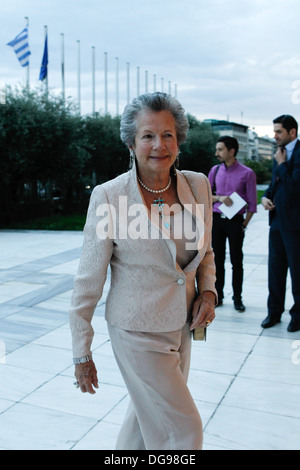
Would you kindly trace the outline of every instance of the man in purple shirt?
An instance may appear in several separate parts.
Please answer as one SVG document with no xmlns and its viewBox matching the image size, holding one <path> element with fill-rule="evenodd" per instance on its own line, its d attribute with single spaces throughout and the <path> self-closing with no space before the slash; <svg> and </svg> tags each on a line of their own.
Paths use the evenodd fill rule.
<svg viewBox="0 0 300 470">
<path fill-rule="evenodd" d="M 212 242 L 215 255 L 216 273 L 216 289 L 218 293 L 219 305 L 223 305 L 225 274 L 226 240 L 228 237 L 230 252 L 230 258 L 232 266 L 232 277 L 233 299 L 235 309 L 242 312 L 245 308 L 242 299 L 243 269 L 243 243 L 246 228 L 253 215 L 257 210 L 256 175 L 253 170 L 239 163 L 236 157 L 239 149 L 238 141 L 234 138 L 229 136 L 223 136 L 218 139 L 216 146 L 216 156 L 221 164 L 213 167 L 208 176 L 212 188 L 213 196 L 213 219 Z M 233 218 L 229 219 L 225 216 L 219 208 L 222 203 L 229 207 L 233 204 L 232 200 L 230 196 L 234 192 L 238 193 L 247 203 Z"/>
</svg>

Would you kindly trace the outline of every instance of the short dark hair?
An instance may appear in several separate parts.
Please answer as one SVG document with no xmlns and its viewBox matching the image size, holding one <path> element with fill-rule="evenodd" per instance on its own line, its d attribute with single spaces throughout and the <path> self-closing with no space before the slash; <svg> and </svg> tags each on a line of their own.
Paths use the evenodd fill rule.
<svg viewBox="0 0 300 470">
<path fill-rule="evenodd" d="M 224 144 L 228 150 L 234 149 L 234 156 L 236 156 L 238 152 L 239 148 L 239 145 L 237 139 L 230 136 L 221 136 L 218 140 L 217 142 L 221 142 L 224 143 Z"/>
<path fill-rule="evenodd" d="M 284 115 L 282 115 L 273 120 L 273 123 L 276 124 L 282 124 L 283 129 L 284 127 L 289 133 L 291 130 L 292 129 L 296 129 L 296 133 L 298 134 L 298 124 L 294 117 L 290 115 L 286 114 Z"/>
</svg>

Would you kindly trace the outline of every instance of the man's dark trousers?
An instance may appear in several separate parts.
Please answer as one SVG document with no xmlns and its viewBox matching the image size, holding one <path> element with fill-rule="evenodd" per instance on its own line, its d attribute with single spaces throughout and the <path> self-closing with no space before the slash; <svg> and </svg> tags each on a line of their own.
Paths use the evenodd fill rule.
<svg viewBox="0 0 300 470">
<path fill-rule="evenodd" d="M 238 214 L 230 220 L 227 218 L 223 218 L 221 214 L 214 212 L 213 217 L 212 244 L 215 255 L 216 273 L 216 288 L 218 295 L 219 302 L 223 300 L 224 295 L 225 271 L 226 245 L 226 240 L 228 237 L 230 253 L 230 258 L 232 266 L 232 279 L 233 297 L 237 300 L 241 300 L 243 279 L 243 252 L 244 230 L 242 226 L 244 220 L 243 215 Z"/>
<path fill-rule="evenodd" d="M 285 299 L 287 275 L 288 267 L 290 271 L 292 283 L 292 292 L 294 299 L 294 304 L 290 311 L 292 318 L 300 321 L 300 230 L 287 230 L 285 226 L 279 222 L 279 218 L 275 215 L 271 223 L 269 235 L 269 285 L 268 312 L 272 317 L 280 319 L 281 315 L 285 309 Z"/>
</svg>

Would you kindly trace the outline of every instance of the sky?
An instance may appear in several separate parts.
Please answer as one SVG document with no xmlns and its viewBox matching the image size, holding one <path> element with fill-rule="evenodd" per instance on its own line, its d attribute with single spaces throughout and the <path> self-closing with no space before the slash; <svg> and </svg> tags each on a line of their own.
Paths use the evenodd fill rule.
<svg viewBox="0 0 300 470">
<path fill-rule="evenodd" d="M 34 89 L 45 86 L 38 80 L 44 45 L 44 25 L 48 27 L 48 42 L 49 54 L 48 77 L 49 90 L 56 94 L 61 93 L 61 33 L 64 33 L 65 55 L 65 78 L 66 94 L 76 103 L 78 99 L 78 41 L 80 41 L 81 114 L 92 114 L 92 47 L 95 47 L 96 81 L 96 111 L 105 112 L 104 57 L 107 52 L 108 100 L 108 112 L 114 116 L 117 110 L 116 89 L 116 57 L 118 57 L 119 75 L 119 113 L 127 103 L 127 69 L 130 73 L 129 91 L 131 99 L 137 95 L 137 67 L 140 71 L 140 94 L 146 91 L 146 70 L 148 78 L 148 92 L 154 91 L 154 76 L 156 76 L 156 90 L 174 93 L 176 83 L 177 97 L 187 112 L 200 119 L 223 119 L 245 124 L 262 136 L 267 135 L 273 137 L 272 122 L 275 117 L 287 113 L 300 120 L 300 70 L 299 29 L 300 0 L 206 0 L 149 0 L 12 0 L 8 1 L 0 0 L 0 90 L 7 85 L 13 87 L 25 84 L 26 72 L 20 65 L 12 48 L 6 45 L 25 27 L 25 17 L 29 17 L 30 73 L 30 86 Z"/>
</svg>

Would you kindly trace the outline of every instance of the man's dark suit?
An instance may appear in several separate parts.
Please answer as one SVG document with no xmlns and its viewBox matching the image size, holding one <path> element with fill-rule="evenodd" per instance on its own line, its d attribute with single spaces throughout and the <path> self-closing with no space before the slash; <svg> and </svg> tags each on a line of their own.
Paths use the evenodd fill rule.
<svg viewBox="0 0 300 470">
<path fill-rule="evenodd" d="M 294 299 L 294 304 L 290 311 L 293 320 L 300 321 L 300 141 L 298 140 L 291 157 L 289 160 L 279 165 L 274 161 L 273 173 L 271 183 L 264 196 L 272 200 L 275 205 L 275 209 L 269 213 L 270 220 L 269 247 L 269 287 L 268 310 L 270 315 L 279 319 L 284 310 L 286 287 L 287 271 L 289 267 L 292 281 L 292 291 Z"/>
</svg>

